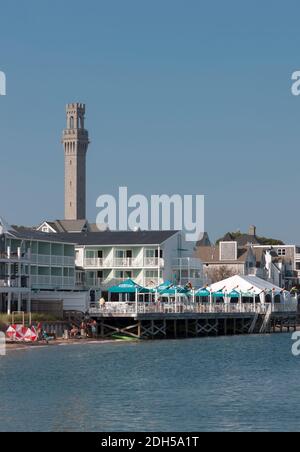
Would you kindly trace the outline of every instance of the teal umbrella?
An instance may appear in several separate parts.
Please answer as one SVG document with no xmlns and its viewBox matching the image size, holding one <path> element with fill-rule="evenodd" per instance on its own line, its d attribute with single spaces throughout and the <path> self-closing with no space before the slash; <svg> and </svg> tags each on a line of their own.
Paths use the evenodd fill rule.
<svg viewBox="0 0 300 452">
<path fill-rule="evenodd" d="M 173 286 L 173 283 L 170 281 L 168 280 L 166 281 L 157 287 L 156 289 L 158 292 L 162 292 L 169 289 Z"/>
<path fill-rule="evenodd" d="M 240 297 L 240 293 L 235 290 L 233 290 L 228 296 L 233 299 L 239 299 Z"/>
<path fill-rule="evenodd" d="M 165 296 L 173 296 L 181 294 L 187 295 L 189 292 L 190 291 L 186 288 L 179 286 L 173 286 L 163 291 L 160 291 L 160 295 Z"/>
<path fill-rule="evenodd" d="M 148 293 L 151 291 L 148 289 L 144 288 L 141 286 L 137 284 L 131 279 L 128 279 L 123 282 L 117 286 L 115 286 L 111 287 L 108 291 L 109 293 L 122 294 L 135 294 L 137 290 L 138 292 L 139 293 Z"/>
<path fill-rule="evenodd" d="M 210 296 L 210 292 L 206 289 L 203 288 L 199 290 L 195 293 L 196 298 L 197 297 L 208 297 Z"/>
<path fill-rule="evenodd" d="M 221 298 L 225 297 L 225 294 L 221 291 L 216 291 L 218 292 L 214 292 L 213 295 L 212 293 L 213 297 L 217 298 Z"/>
</svg>

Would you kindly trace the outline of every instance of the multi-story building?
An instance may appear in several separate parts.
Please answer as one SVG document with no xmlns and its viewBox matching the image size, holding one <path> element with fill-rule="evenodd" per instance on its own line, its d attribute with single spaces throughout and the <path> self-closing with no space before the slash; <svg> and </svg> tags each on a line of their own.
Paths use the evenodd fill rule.
<svg viewBox="0 0 300 452">
<path fill-rule="evenodd" d="M 128 278 L 134 279 L 139 284 L 145 287 L 154 287 L 169 279 L 174 283 L 184 285 L 189 283 L 198 288 L 203 282 L 202 273 L 202 264 L 200 260 L 193 257 L 193 248 L 191 244 L 186 242 L 182 233 L 177 231 L 130 231 L 122 232 L 116 231 L 88 232 L 91 227 L 87 223 L 87 232 L 75 233 L 56 233 L 62 240 L 74 242 L 76 252 L 76 280 L 77 288 L 101 290 L 105 292 L 108 288 L 121 282 Z M 50 223 L 46 222 L 42 224 L 44 228 Z"/>
<path fill-rule="evenodd" d="M 228 232 L 221 241 L 215 245 L 208 245 L 201 242 L 197 244 L 196 256 L 200 258 L 203 262 L 205 279 L 208 284 L 224 277 L 228 277 L 236 274 L 241 275 L 254 275 L 281 287 L 289 289 L 298 284 L 300 276 L 300 247 L 293 245 L 286 245 L 277 241 L 276 245 L 272 239 L 269 244 L 267 239 L 260 239 L 256 234 L 256 226 L 251 226 L 248 234 L 243 234 L 239 233 L 234 236 Z"/>
<path fill-rule="evenodd" d="M 7 312 L 25 310 L 30 310 L 32 294 L 37 292 L 48 291 L 71 291 L 75 289 L 75 251 L 74 244 L 63 240 L 58 236 L 50 236 L 31 229 L 14 227 L 9 226 L 4 220 L 0 219 L 0 277 L 1 311 Z"/>
<path fill-rule="evenodd" d="M 273 280 L 277 284 L 288 289 L 290 289 L 295 286 L 299 285 L 300 277 L 300 247 L 295 245 L 274 245 L 270 246 L 257 244 L 253 246 L 253 250 L 257 258 L 257 263 L 261 262 L 262 265 L 256 267 L 265 268 L 269 279 Z"/>
</svg>

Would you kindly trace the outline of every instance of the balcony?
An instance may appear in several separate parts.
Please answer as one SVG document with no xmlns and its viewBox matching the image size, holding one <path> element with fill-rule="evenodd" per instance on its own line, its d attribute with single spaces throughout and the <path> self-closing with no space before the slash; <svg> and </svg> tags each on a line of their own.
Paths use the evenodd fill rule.
<svg viewBox="0 0 300 452">
<path fill-rule="evenodd" d="M 70 289 L 74 288 L 75 283 L 74 282 L 74 278 L 72 277 L 50 276 L 44 275 L 35 275 L 31 277 L 32 285 L 32 287 L 37 288 L 41 288 L 62 289 L 66 289 L 66 288 Z"/>
<path fill-rule="evenodd" d="M 29 263 L 30 261 L 30 254 L 28 253 L 10 253 L 2 252 L 4 253 L 0 253 L 0 262 L 3 263 L 18 263 L 20 262 L 25 263 Z"/>
<path fill-rule="evenodd" d="M 32 254 L 31 259 L 31 263 L 36 265 L 47 266 L 71 267 L 74 267 L 75 263 L 75 258 L 73 257 L 58 256 L 52 255 Z"/>
<path fill-rule="evenodd" d="M 99 258 L 84 258 L 84 268 L 101 269 L 127 268 L 164 268 L 164 260 L 157 258 L 146 258 L 142 259 L 138 258 L 117 258 L 111 259 L 105 258 L 107 259 Z"/>
<path fill-rule="evenodd" d="M 173 265 L 173 269 L 176 270 L 201 270 L 203 265 L 200 259 L 194 258 L 175 258 L 172 263 Z"/>
</svg>

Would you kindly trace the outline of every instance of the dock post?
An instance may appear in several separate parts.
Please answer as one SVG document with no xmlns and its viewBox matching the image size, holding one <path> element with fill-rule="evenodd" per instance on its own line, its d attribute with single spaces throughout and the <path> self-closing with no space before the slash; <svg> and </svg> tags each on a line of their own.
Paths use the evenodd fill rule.
<svg viewBox="0 0 300 452">
<path fill-rule="evenodd" d="M 186 338 L 188 338 L 188 321 L 186 318 L 185 323 L 185 328 Z"/>
<path fill-rule="evenodd" d="M 141 321 L 138 321 L 138 338 L 141 339 L 141 334 L 142 328 Z"/>
<path fill-rule="evenodd" d="M 224 321 L 224 335 L 227 336 L 227 318 L 225 318 Z"/>
<path fill-rule="evenodd" d="M 153 341 L 154 338 L 154 322 L 152 319 L 151 324 L 151 337 Z"/>
<path fill-rule="evenodd" d="M 174 336 L 176 340 L 177 338 L 177 320 L 174 320 Z"/>
<path fill-rule="evenodd" d="M 100 329 L 100 334 L 101 338 L 104 338 L 104 324 L 103 320 L 101 320 Z"/>
</svg>

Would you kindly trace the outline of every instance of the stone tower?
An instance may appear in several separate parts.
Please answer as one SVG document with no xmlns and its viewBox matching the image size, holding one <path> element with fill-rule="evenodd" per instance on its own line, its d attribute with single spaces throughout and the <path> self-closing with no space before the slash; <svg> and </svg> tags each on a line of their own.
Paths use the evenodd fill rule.
<svg viewBox="0 0 300 452">
<path fill-rule="evenodd" d="M 89 139 L 88 132 L 85 128 L 85 104 L 75 103 L 73 104 L 68 104 L 66 108 L 67 118 L 67 127 L 63 133 L 63 138 L 62 142 L 64 146 L 65 158 L 65 220 L 77 220 L 86 219 L 86 155 L 89 143 Z"/>
</svg>

